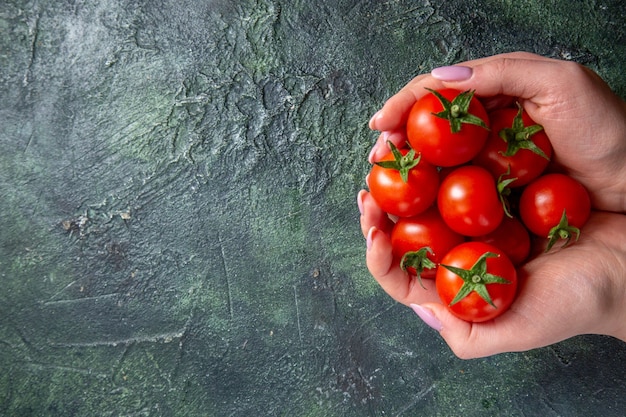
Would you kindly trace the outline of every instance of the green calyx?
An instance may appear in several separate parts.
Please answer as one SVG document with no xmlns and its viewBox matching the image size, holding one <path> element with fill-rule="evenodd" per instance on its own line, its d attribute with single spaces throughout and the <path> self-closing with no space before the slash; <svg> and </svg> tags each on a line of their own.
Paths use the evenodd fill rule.
<svg viewBox="0 0 626 417">
<path fill-rule="evenodd" d="M 500 175 L 497 182 L 497 189 L 499 198 L 502 205 L 505 213 L 509 218 L 513 217 L 510 210 L 510 205 L 508 197 L 509 197 L 511 193 L 510 184 L 517 180 L 517 177 L 508 179 L 506 179 L 503 177 L 510 175 L 511 168 L 509 164 L 506 172 Z"/>
<path fill-rule="evenodd" d="M 548 252 L 554 245 L 558 240 L 566 240 L 561 247 L 562 248 L 566 247 L 570 242 L 572 237 L 575 236 L 575 241 L 579 240 L 580 233 L 580 229 L 576 227 L 569 225 L 565 209 L 563 212 L 559 224 L 553 227 L 550 231 L 548 235 L 548 243 L 545 252 Z"/>
<path fill-rule="evenodd" d="M 408 175 L 410 170 L 418 165 L 421 159 L 421 155 L 416 156 L 416 152 L 411 148 L 404 156 L 391 141 L 387 141 L 388 146 L 389 146 L 394 157 L 394 160 L 376 162 L 377 165 L 383 168 L 398 170 L 404 183 L 408 183 Z"/>
<path fill-rule="evenodd" d="M 437 117 L 448 120 L 450 124 L 451 132 L 454 133 L 458 133 L 461 129 L 463 123 L 476 125 L 488 130 L 490 130 L 483 120 L 476 116 L 469 113 L 469 107 L 475 91 L 469 90 L 461 93 L 451 101 L 442 96 L 438 91 L 427 88 L 426 89 L 436 96 L 443 106 L 444 110 L 438 113 L 432 113 Z"/>
<path fill-rule="evenodd" d="M 469 270 L 442 264 L 440 266 L 445 268 L 459 276 L 464 282 L 454 298 L 449 305 L 451 306 L 459 302 L 473 292 L 475 292 L 486 302 L 493 307 L 496 308 L 486 287 L 486 285 L 495 283 L 500 284 L 510 284 L 510 282 L 504 278 L 487 272 L 487 266 L 486 262 L 488 258 L 494 258 L 499 256 L 497 253 L 487 252 L 481 256 Z"/>
<path fill-rule="evenodd" d="M 523 107 L 517 102 L 518 112 L 513 121 L 512 127 L 500 130 L 499 135 L 507 144 L 507 150 L 501 153 L 504 156 L 509 157 L 514 155 L 521 149 L 529 150 L 546 159 L 549 160 L 549 158 L 534 142 L 531 138 L 534 135 L 544 129 L 541 125 L 537 124 L 529 126 L 525 126 L 522 117 Z"/>
<path fill-rule="evenodd" d="M 400 264 L 402 270 L 407 272 L 408 268 L 415 268 L 419 284 L 425 289 L 421 279 L 421 274 L 424 269 L 431 269 L 436 267 L 436 265 L 433 261 L 428 258 L 428 254 L 432 254 L 434 253 L 430 247 L 424 247 L 416 251 L 406 252 L 401 259 Z"/>
</svg>

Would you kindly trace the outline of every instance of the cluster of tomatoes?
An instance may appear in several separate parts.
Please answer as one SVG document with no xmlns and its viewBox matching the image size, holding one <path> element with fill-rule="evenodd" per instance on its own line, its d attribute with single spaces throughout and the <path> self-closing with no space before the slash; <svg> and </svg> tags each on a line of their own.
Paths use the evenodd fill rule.
<svg viewBox="0 0 626 417">
<path fill-rule="evenodd" d="M 462 92 L 450 89 L 432 90 L 413 105 L 407 120 L 406 131 L 407 143 L 397 147 L 389 141 L 390 152 L 373 166 L 368 179 L 370 193 L 382 210 L 397 219 L 391 233 L 391 241 L 394 254 L 402 268 L 419 279 L 434 277 L 439 298 L 458 317 L 469 322 L 482 322 L 501 315 L 512 304 L 517 292 L 517 269 L 530 256 L 532 236 L 547 239 L 546 252 L 560 239 L 564 246 L 577 237 L 590 215 L 591 205 L 587 190 L 572 177 L 548 169 L 552 155 L 552 146 L 542 127 L 531 120 L 521 107 L 503 108 L 488 112 L 472 91 Z"/>
</svg>

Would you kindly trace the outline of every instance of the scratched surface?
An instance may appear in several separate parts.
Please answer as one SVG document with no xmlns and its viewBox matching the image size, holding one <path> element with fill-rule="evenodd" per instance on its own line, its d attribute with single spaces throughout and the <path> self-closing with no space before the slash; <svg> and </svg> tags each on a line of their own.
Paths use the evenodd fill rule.
<svg viewBox="0 0 626 417">
<path fill-rule="evenodd" d="M 0 8 L 0 416 L 231 416 L 240 415 L 297 416 L 471 416 L 476 415 L 623 416 L 626 405 L 626 347 L 606 337 L 584 336 L 542 349 L 472 361 L 458 361 L 436 334 L 383 294 L 366 272 L 355 197 L 369 168 L 365 160 L 375 136 L 365 128 L 368 118 L 387 98 L 414 76 L 433 67 L 493 53 L 522 49 L 582 62 L 597 70 L 619 94 L 626 97 L 626 7 L 622 1 L 413 1 L 302 0 L 4 1 Z"/>
</svg>

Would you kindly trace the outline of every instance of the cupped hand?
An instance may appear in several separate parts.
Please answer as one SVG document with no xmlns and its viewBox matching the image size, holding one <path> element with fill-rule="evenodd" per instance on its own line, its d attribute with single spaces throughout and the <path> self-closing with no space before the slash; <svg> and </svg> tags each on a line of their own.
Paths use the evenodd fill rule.
<svg viewBox="0 0 626 417">
<path fill-rule="evenodd" d="M 385 144 L 388 139 L 398 146 L 406 137 L 403 130 L 409 112 L 414 102 L 429 92 L 424 87 L 436 89 L 446 87 L 461 90 L 474 90 L 488 108 L 497 108 L 518 100 L 533 120 L 543 126 L 554 148 L 554 164 L 585 185 L 591 194 L 593 204 L 596 209 L 626 213 L 626 102 L 619 98 L 599 76 L 589 69 L 574 62 L 551 59 L 523 52 L 516 52 L 465 62 L 455 66 L 435 69 L 432 73 L 418 76 L 387 101 L 382 108 L 370 119 L 370 128 L 382 132 L 370 155 L 370 162 L 378 160 L 387 150 Z"/>
<path fill-rule="evenodd" d="M 552 344 L 579 334 L 606 334 L 626 341 L 626 214 L 626 102 L 619 98 L 599 76 L 589 69 L 573 62 L 551 59 L 528 53 L 519 52 L 490 57 L 441 68 L 415 78 L 386 102 L 370 121 L 370 128 L 382 131 L 370 154 L 370 162 L 376 162 L 388 149 L 385 142 L 390 141 L 398 146 L 406 140 L 405 125 L 410 109 L 417 100 L 429 92 L 425 89 L 454 88 L 461 91 L 473 90 L 489 110 L 519 102 L 532 119 L 543 126 L 554 149 L 552 167 L 579 180 L 590 193 L 594 212 L 575 244 L 538 255 L 519 268 L 518 297 L 506 312 L 492 321 L 474 324 L 457 319 L 439 302 L 433 280 L 423 280 L 426 288 L 422 288 L 414 277 L 401 270 L 392 253 L 389 236 L 393 223 L 365 190 L 357 196 L 361 213 L 361 228 L 367 242 L 367 267 L 384 290 L 395 300 L 411 307 L 425 322 L 438 331 L 457 355 L 462 358 L 482 357 L 504 352 L 527 350 Z"/>
<path fill-rule="evenodd" d="M 361 226 L 368 245 L 366 257 L 368 269 L 380 285 L 393 299 L 414 309 L 426 323 L 438 331 L 458 357 L 466 359 L 488 356 L 504 352 L 523 351 L 549 345 L 580 334 L 601 334 L 610 335 L 626 341 L 626 284 L 626 240 L 623 235 L 626 230 L 626 215 L 606 212 L 593 212 L 578 242 L 567 247 L 540 254 L 520 268 L 518 296 L 509 309 L 500 316 L 486 323 L 472 324 L 456 318 L 439 302 L 433 280 L 423 279 L 423 289 L 414 277 L 401 270 L 391 253 L 391 246 L 388 234 L 392 223 L 366 191 L 359 193 L 359 205 L 362 211 Z"/>
</svg>

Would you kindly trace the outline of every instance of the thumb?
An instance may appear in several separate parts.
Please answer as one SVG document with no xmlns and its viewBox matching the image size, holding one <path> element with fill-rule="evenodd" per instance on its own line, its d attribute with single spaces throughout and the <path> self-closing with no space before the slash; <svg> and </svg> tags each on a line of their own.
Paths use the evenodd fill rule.
<svg viewBox="0 0 626 417">
<path fill-rule="evenodd" d="M 420 305 L 413 304 L 409 305 L 419 317 L 428 325 L 439 332 L 456 356 L 462 359 L 471 359 L 489 356 L 505 352 L 522 351 L 537 347 L 535 338 L 520 338 L 520 331 L 513 331 L 517 327 L 509 325 L 510 317 L 506 314 L 498 318 L 482 323 L 470 323 L 455 317 L 442 303 L 424 303 Z"/>
<path fill-rule="evenodd" d="M 578 64 L 572 62 L 546 58 L 529 54 L 520 53 L 497 55 L 484 60 L 471 61 L 461 65 L 461 67 L 467 66 L 472 71 L 462 71 L 467 75 L 459 79 L 459 73 L 458 66 L 437 68 L 430 73 L 434 78 L 440 80 L 448 87 L 455 88 L 460 90 L 469 89 L 475 90 L 477 95 L 485 97 L 504 96 L 516 97 L 532 108 L 539 108 L 546 105 L 551 105 L 554 97 L 571 83 L 573 76 L 579 76 L 581 72 Z"/>
</svg>

